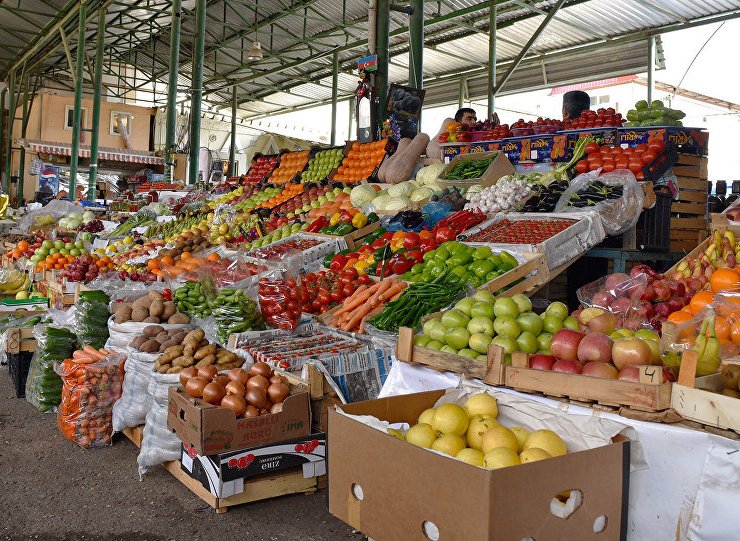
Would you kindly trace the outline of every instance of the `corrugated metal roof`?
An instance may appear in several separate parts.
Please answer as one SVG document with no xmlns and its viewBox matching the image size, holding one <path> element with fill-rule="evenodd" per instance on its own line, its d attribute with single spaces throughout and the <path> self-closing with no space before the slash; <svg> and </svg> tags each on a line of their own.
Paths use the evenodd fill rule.
<svg viewBox="0 0 740 541">
<path fill-rule="evenodd" d="M 208 5 L 204 88 L 208 102 L 221 106 L 231 101 L 230 85 L 237 84 L 243 115 L 265 114 L 320 103 L 331 98 L 332 52 L 338 49 L 342 73 L 339 77 L 340 96 L 350 94 L 358 82 L 353 72 L 356 59 L 367 52 L 367 0 L 261 0 L 258 5 L 246 0 L 211 0 Z M 740 14 L 740 0 L 568 0 L 530 51 L 530 56 L 504 87 L 504 93 L 544 84 L 546 74 L 548 83 L 564 84 L 576 77 L 585 80 L 619 75 L 644 69 L 644 38 L 640 45 L 625 36 L 711 16 Z M 446 0 L 425 3 L 425 80 L 431 84 L 426 103 L 447 99 L 457 92 L 457 81 L 447 82 L 458 72 L 475 72 L 488 64 L 488 3 L 472 0 Z M 109 8 L 106 59 L 135 65 L 140 72 L 157 79 L 158 90 L 165 87 L 169 62 L 169 0 L 151 0 L 133 8 L 118 0 Z M 24 14 L 0 2 L 0 73 L 5 72 L 38 30 L 53 21 L 55 13 L 67 0 L 22 0 Z M 558 0 L 505 0 L 498 3 L 497 57 L 503 71 L 542 22 L 544 15 Z M 404 82 L 408 76 L 408 18 L 404 13 L 391 12 L 391 63 L 388 74 L 392 82 Z M 178 86 L 181 93 L 190 88 L 194 0 L 184 0 Z M 69 72 L 63 50 L 59 47 L 34 69 L 69 86 Z M 250 65 L 243 59 L 255 36 L 262 43 L 265 59 Z M 552 56 L 556 52 L 587 45 L 592 46 L 588 60 Z M 88 24 L 88 56 L 93 56 L 95 30 L 93 9 L 103 0 L 90 0 L 91 20 Z M 73 56 L 76 48 L 75 20 L 65 27 Z M 468 86 L 486 94 L 485 76 L 471 78 Z M 611 42 L 623 42 L 617 54 Z M 59 46 L 58 36 L 51 36 L 52 44 Z"/>
</svg>

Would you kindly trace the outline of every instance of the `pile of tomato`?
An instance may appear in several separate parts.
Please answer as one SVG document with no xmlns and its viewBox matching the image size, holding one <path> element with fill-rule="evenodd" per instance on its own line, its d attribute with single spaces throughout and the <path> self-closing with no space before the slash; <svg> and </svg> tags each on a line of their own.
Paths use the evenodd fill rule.
<svg viewBox="0 0 740 541">
<path fill-rule="evenodd" d="M 585 148 L 587 158 L 576 163 L 576 172 L 581 173 L 601 169 L 605 173 L 620 169 L 628 169 L 634 173 L 637 180 L 644 180 L 643 168 L 653 162 L 666 146 L 662 140 L 653 140 L 646 144 L 641 144 L 633 148 L 627 148 L 607 146 L 600 146 L 594 142 L 588 144 Z"/>
<path fill-rule="evenodd" d="M 504 219 L 469 237 L 467 240 L 471 242 L 483 242 L 513 244 L 527 244 L 534 245 L 539 244 L 559 233 L 576 223 L 574 220 L 528 220 L 530 219 L 512 221 Z"/>
<path fill-rule="evenodd" d="M 336 306 L 353 294 L 360 285 L 370 284 L 371 280 L 369 276 L 365 274 L 360 275 L 355 268 L 350 267 L 337 272 L 324 270 L 314 273 L 307 273 L 303 278 L 301 296 L 303 312 L 312 314 L 323 313 Z"/>
<path fill-rule="evenodd" d="M 563 130 L 570 130 L 609 127 L 621 127 L 624 123 L 621 113 L 617 113 L 613 107 L 607 108 L 600 108 L 596 111 L 589 110 L 583 111 L 579 117 L 575 119 L 563 120 Z"/>
</svg>

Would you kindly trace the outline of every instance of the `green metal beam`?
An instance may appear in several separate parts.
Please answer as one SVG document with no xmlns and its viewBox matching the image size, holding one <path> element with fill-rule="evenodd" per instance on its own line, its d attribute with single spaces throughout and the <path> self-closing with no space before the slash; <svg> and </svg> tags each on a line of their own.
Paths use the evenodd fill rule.
<svg viewBox="0 0 740 541">
<path fill-rule="evenodd" d="M 101 7 L 98 12 L 98 17 L 95 64 L 94 79 L 94 88 L 92 118 L 91 151 L 89 170 L 89 183 L 87 196 L 89 201 L 94 201 L 96 197 L 98 165 L 99 158 L 98 151 L 99 144 L 100 122 L 101 97 L 103 89 L 102 84 L 104 65 L 105 31 L 106 25 L 106 11 L 104 7 Z"/>
<path fill-rule="evenodd" d="M 375 132 L 379 132 L 379 127 L 385 119 L 385 109 L 387 98 L 389 80 L 388 79 L 388 72 L 390 57 L 389 51 L 390 37 L 390 28 L 389 24 L 390 20 L 390 0 L 377 0 L 376 33 L 376 50 L 374 51 L 377 55 L 377 70 L 374 76 L 374 95 L 377 99 L 376 120 L 377 125 L 373 127 L 373 140 L 376 136 Z"/>
<path fill-rule="evenodd" d="M 165 161 L 166 159 L 165 171 L 166 181 L 171 180 L 172 170 L 174 165 L 175 137 L 177 114 L 176 102 L 177 100 L 177 86 L 179 67 L 180 33 L 181 29 L 182 13 L 181 0 L 172 0 L 171 22 L 169 70 L 167 100 L 167 110 Z"/>
<path fill-rule="evenodd" d="M 81 120 L 83 74 L 85 47 L 85 26 L 87 15 L 86 11 L 87 7 L 86 3 L 82 3 L 79 8 L 78 38 L 77 45 L 77 55 L 75 69 L 75 89 L 72 138 L 70 165 L 70 177 L 68 199 L 73 202 L 76 198 L 76 188 L 79 156 L 80 140 L 80 136 L 82 131 Z"/>
<path fill-rule="evenodd" d="M 424 0 L 411 0 L 410 4 L 412 11 L 409 21 L 409 41 L 410 45 L 409 56 L 409 85 L 419 89 L 423 89 L 423 67 L 424 45 Z"/>
<path fill-rule="evenodd" d="M 228 176 L 234 176 L 236 169 L 235 165 L 236 147 L 237 114 L 237 87 L 233 87 L 232 92 L 231 117 L 230 149 L 229 150 L 229 161 Z"/>
<path fill-rule="evenodd" d="M 9 101 L 8 112 L 7 133 L 5 181 L 4 188 L 4 192 L 9 195 L 10 179 L 11 176 L 13 128 L 16 110 L 15 93 L 15 79 L 16 75 L 14 71 L 9 73 L 8 86 Z"/>
<path fill-rule="evenodd" d="M 203 92 L 203 66 L 206 24 L 206 0 L 196 0 L 196 24 L 195 45 L 192 75 L 192 91 L 190 135 L 189 184 L 194 184 L 198 181 L 200 141 L 201 117 L 201 104 Z"/>
<path fill-rule="evenodd" d="M 336 142 L 336 134 L 337 112 L 338 85 L 339 65 L 338 53 L 335 51 L 333 55 L 332 96 L 331 122 L 330 143 L 331 146 L 335 146 Z"/>
<path fill-rule="evenodd" d="M 0 92 L 0 141 L 2 141 L 5 124 L 5 106 L 6 94 L 7 88 L 3 88 Z"/>
<path fill-rule="evenodd" d="M 22 94 L 22 109 L 21 132 L 21 138 L 25 140 L 26 134 L 26 129 L 28 121 L 29 107 L 29 85 L 30 83 L 28 74 L 26 74 L 21 82 Z M 19 169 L 19 173 L 16 198 L 16 208 L 21 207 L 21 201 L 24 196 L 25 159 L 25 147 L 21 144 L 20 152 Z"/>
<path fill-rule="evenodd" d="M 488 86 L 491 90 L 496 86 L 497 70 L 497 5 L 493 5 L 489 12 L 489 33 L 488 78 Z M 495 111 L 495 94 L 489 89 L 488 96 L 488 118 L 490 119 Z"/>
</svg>

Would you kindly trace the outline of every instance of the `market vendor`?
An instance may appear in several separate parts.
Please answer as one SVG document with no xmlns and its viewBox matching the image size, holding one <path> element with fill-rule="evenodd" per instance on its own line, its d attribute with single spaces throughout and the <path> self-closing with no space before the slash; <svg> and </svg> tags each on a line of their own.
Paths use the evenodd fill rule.
<svg viewBox="0 0 740 541">
<path fill-rule="evenodd" d="M 582 112 L 590 109 L 590 97 L 586 92 L 580 91 L 568 91 L 563 96 L 562 115 L 564 120 L 572 120 L 578 118 Z"/>
</svg>

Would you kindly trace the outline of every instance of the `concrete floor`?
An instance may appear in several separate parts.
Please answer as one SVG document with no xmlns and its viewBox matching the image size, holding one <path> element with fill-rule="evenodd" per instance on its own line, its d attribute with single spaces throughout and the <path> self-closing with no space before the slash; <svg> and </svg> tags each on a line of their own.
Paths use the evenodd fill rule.
<svg viewBox="0 0 740 541">
<path fill-rule="evenodd" d="M 0 540 L 36 539 L 46 541 L 188 540 L 225 541 L 333 541 L 366 539 L 328 513 L 326 489 L 312 495 L 287 496 L 230 508 L 227 513 L 218 515 L 163 468 L 152 468 L 143 481 L 139 480 L 136 460 L 138 449 L 124 437 L 118 436 L 110 448 L 85 450 L 66 439 L 56 427 L 56 415 L 41 414 L 24 399 L 15 398 L 7 367 L 3 365 L 0 369 L 0 478 Z"/>
</svg>

